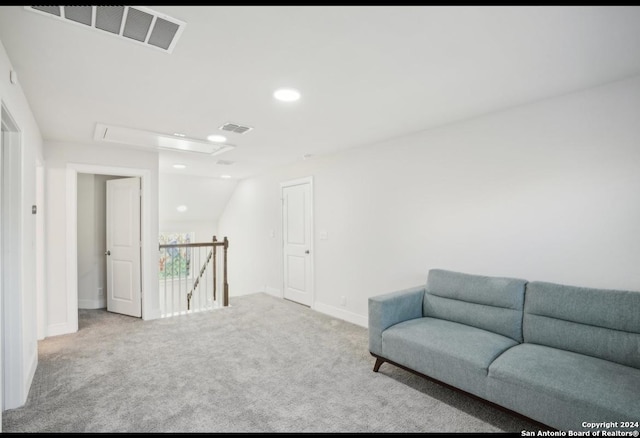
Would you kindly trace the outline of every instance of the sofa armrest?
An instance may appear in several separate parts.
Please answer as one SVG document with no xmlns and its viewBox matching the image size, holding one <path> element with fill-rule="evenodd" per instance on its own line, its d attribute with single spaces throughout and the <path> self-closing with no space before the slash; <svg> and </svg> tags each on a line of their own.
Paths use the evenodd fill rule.
<svg viewBox="0 0 640 438">
<path fill-rule="evenodd" d="M 369 349 L 371 353 L 382 355 L 382 332 L 389 327 L 403 321 L 418 318 L 423 316 L 423 301 L 425 290 L 424 285 L 372 297 L 369 298 L 368 303 Z"/>
</svg>

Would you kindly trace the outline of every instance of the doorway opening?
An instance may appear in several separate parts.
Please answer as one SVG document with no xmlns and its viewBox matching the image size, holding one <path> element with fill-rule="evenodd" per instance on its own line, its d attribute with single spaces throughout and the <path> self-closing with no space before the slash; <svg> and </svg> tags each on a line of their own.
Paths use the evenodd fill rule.
<svg viewBox="0 0 640 438">
<path fill-rule="evenodd" d="M 81 173 L 77 174 L 77 254 L 78 263 L 77 267 L 78 277 L 78 309 L 107 309 L 108 286 L 107 267 L 108 258 L 107 253 L 107 187 L 108 181 L 125 178 L 124 176 Z"/>
<path fill-rule="evenodd" d="M 100 293 L 107 299 L 107 281 L 101 293 L 98 289 L 97 283 L 90 283 L 89 292 L 95 294 L 87 301 L 81 302 L 79 284 L 80 275 L 87 273 L 79 270 L 79 244 L 83 245 L 88 242 L 80 242 L 80 238 L 84 239 L 84 235 L 79 235 L 79 215 L 87 214 L 85 210 L 79 211 L 78 198 L 84 194 L 86 187 L 82 187 L 79 194 L 79 185 L 84 183 L 85 174 L 94 175 L 94 184 L 96 178 L 101 182 L 127 178 L 138 178 L 140 182 L 139 198 L 140 202 L 139 231 L 141 239 L 138 245 L 138 250 L 140 254 L 140 315 L 142 319 L 150 319 L 154 317 L 151 307 L 153 301 L 146 298 L 144 292 L 158 290 L 153 287 L 153 271 L 149 266 L 145 266 L 145 260 L 157 260 L 157 236 L 151 236 L 151 224 L 150 211 L 152 211 L 150 197 L 151 171 L 147 169 L 140 169 L 83 164 L 69 163 L 67 168 L 67 235 L 69 240 L 67 248 L 67 277 L 69 281 L 67 292 L 67 297 L 69 320 L 69 332 L 74 332 L 78 330 L 78 315 L 80 306 L 93 305 L 99 305 L 103 302 Z M 98 251 L 98 245 L 87 244 L 94 251 Z M 96 276 L 103 273 L 96 266 L 94 271 Z M 155 252 L 149 243 L 156 242 Z M 93 215 L 96 210 L 94 205 Z M 80 232 L 87 231 L 83 228 Z"/>
</svg>

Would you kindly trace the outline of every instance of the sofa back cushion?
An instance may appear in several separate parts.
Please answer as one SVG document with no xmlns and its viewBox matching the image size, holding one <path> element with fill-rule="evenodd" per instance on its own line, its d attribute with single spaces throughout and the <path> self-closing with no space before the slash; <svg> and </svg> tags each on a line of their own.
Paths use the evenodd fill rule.
<svg viewBox="0 0 640 438">
<path fill-rule="evenodd" d="M 423 316 L 432 317 L 461 323 L 503 335 L 521 343 L 523 339 L 522 323 L 524 296 L 526 280 L 502 277 L 493 277 L 474 275 L 438 269 L 430 269 L 428 276 L 423 304 Z"/>
<path fill-rule="evenodd" d="M 524 341 L 549 346 L 604 359 L 640 369 L 640 292 L 586 288 L 542 282 L 531 282 L 527 284 L 523 325 Z"/>
</svg>

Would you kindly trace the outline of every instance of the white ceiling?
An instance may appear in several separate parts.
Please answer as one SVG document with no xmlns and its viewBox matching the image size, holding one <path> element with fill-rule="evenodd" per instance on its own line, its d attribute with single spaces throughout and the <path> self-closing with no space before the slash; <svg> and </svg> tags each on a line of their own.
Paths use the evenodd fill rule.
<svg viewBox="0 0 640 438">
<path fill-rule="evenodd" d="M 0 6 L 0 38 L 12 62 L 45 140 L 93 143 L 94 128 L 99 123 L 173 134 L 178 131 L 202 140 L 227 121 L 254 127 L 248 134 L 226 134 L 235 149 L 213 157 L 190 153 L 160 153 L 161 171 L 215 177 L 225 173 L 241 179 L 271 167 L 299 161 L 306 154 L 319 155 L 384 140 L 458 120 L 640 74 L 640 7 L 460 6 L 147 6 L 153 10 L 187 23 L 171 55 L 98 31 L 28 11 L 22 6 Z M 287 104 L 272 99 L 273 90 L 283 86 L 299 88 L 302 100 Z M 190 167 L 177 172 L 170 165 L 178 161 Z M 231 166 L 216 165 L 218 159 L 235 161 Z"/>
</svg>

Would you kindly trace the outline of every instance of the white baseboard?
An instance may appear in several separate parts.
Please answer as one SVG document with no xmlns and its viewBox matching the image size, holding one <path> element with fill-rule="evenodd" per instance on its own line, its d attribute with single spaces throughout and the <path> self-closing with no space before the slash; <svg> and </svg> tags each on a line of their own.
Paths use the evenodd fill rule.
<svg viewBox="0 0 640 438">
<path fill-rule="evenodd" d="M 283 296 L 282 291 L 278 288 L 274 288 L 269 286 L 265 286 L 265 290 L 264 292 L 271 295 L 281 298 L 283 298 Z"/>
<path fill-rule="evenodd" d="M 143 313 L 142 318 L 144 320 L 149 320 L 158 319 L 162 317 L 162 313 L 159 307 L 155 309 L 153 309 L 146 314 Z"/>
<path fill-rule="evenodd" d="M 47 332 L 46 336 L 48 337 L 61 335 L 66 334 L 74 333 L 77 331 L 77 327 L 74 327 L 74 325 L 68 322 L 53 324 L 47 326 Z"/>
<path fill-rule="evenodd" d="M 101 309 L 107 307 L 106 299 L 94 298 L 96 299 L 78 299 L 78 309 Z"/>
<path fill-rule="evenodd" d="M 262 290 L 251 290 L 253 291 L 236 292 L 235 290 L 232 294 L 232 292 L 229 293 L 229 297 L 230 301 L 233 297 L 238 297 L 252 294 L 266 292 Z M 218 299 L 222 299 L 222 292 L 219 292 Z"/>
<path fill-rule="evenodd" d="M 360 326 L 367 328 L 368 326 L 368 316 L 363 316 L 346 310 L 341 308 L 321 303 L 316 302 L 313 306 L 314 311 L 315 310 Z"/>
</svg>

